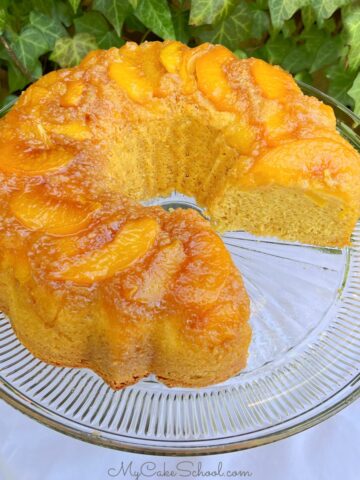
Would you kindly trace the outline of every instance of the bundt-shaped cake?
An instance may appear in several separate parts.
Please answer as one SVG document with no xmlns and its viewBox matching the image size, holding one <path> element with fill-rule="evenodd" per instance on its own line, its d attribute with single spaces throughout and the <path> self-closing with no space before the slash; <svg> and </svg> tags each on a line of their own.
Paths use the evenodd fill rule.
<svg viewBox="0 0 360 480">
<path fill-rule="evenodd" d="M 19 339 L 39 358 L 57 365 L 93 368 L 114 388 L 122 388 L 153 372 L 168 385 L 201 386 L 224 380 L 245 367 L 251 332 L 248 324 L 249 304 L 242 280 L 220 238 L 200 215 L 190 210 L 163 211 L 160 207 L 144 207 L 137 201 L 168 195 L 173 189 L 196 198 L 219 231 L 243 229 L 253 233 L 324 246 L 347 246 L 360 209 L 360 163 L 358 154 L 336 131 L 333 110 L 312 97 L 304 96 L 289 74 L 258 59 L 239 60 L 225 47 L 205 44 L 193 49 L 174 41 L 137 44 L 127 43 L 123 48 L 91 52 L 78 67 L 51 72 L 26 90 L 10 113 L 1 121 L 0 198 L 0 307 L 9 315 Z"/>
</svg>

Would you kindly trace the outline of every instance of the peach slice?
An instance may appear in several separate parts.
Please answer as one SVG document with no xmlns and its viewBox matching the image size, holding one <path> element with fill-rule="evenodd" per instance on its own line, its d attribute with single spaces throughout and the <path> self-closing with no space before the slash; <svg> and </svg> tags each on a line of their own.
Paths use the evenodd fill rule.
<svg viewBox="0 0 360 480">
<path fill-rule="evenodd" d="M 186 251 L 188 258 L 176 282 L 174 289 L 174 294 L 175 298 L 180 304 L 195 307 L 206 308 L 216 301 L 230 272 L 231 264 L 231 258 L 222 241 L 218 235 L 214 232 L 207 230 L 193 235 Z"/>
<path fill-rule="evenodd" d="M 100 207 L 100 204 L 94 204 L 82 205 L 69 201 L 61 200 L 53 197 L 47 196 L 42 187 L 36 187 L 31 191 L 18 194 L 13 197 L 10 203 L 11 210 L 15 217 L 24 225 L 31 230 L 40 230 L 46 233 L 57 235 L 64 235 L 76 233 L 85 228 L 90 222 L 91 214 Z"/>
<path fill-rule="evenodd" d="M 290 137 L 291 133 L 297 125 L 292 122 L 290 122 L 283 105 L 273 100 L 267 100 L 262 107 L 260 119 L 263 123 L 265 128 L 265 136 L 269 145 L 273 146 L 282 139 Z"/>
<path fill-rule="evenodd" d="M 181 62 L 183 52 L 187 47 L 180 42 L 175 41 L 166 44 L 162 49 L 160 55 L 160 60 L 165 69 L 170 73 L 177 73 L 179 70 Z"/>
<path fill-rule="evenodd" d="M 64 107 L 69 107 L 78 106 L 81 100 L 82 95 L 84 90 L 84 83 L 79 80 L 75 80 L 67 83 L 66 85 L 67 89 L 66 93 L 62 96 L 60 100 L 60 104 Z"/>
<path fill-rule="evenodd" d="M 132 100 L 141 104 L 151 100 L 153 93 L 153 88 L 150 81 L 139 68 L 128 59 L 120 58 L 117 62 L 110 64 L 108 72 L 110 78 L 115 81 L 120 88 L 125 91 Z"/>
<path fill-rule="evenodd" d="M 21 119 L 18 123 L 19 127 L 18 128 L 21 133 L 21 138 L 24 138 L 27 145 L 31 144 L 34 150 L 38 147 L 40 149 L 51 149 L 52 144 L 53 144 L 48 132 L 45 128 L 43 121 L 38 116 L 38 119 L 30 118 L 25 119 Z M 17 131 L 17 127 L 14 123 L 13 127 L 15 132 Z"/>
<path fill-rule="evenodd" d="M 235 268 L 233 268 L 226 281 L 219 297 L 218 302 L 214 305 L 202 315 L 187 324 L 191 329 L 190 331 L 194 336 L 194 342 L 199 342 L 200 345 L 204 343 L 213 346 L 221 344 L 241 338 L 245 365 L 247 350 L 251 336 L 251 329 L 247 322 L 250 312 L 250 303 L 241 278 Z M 205 330 L 207 334 L 205 335 L 194 334 L 201 329 Z"/>
<path fill-rule="evenodd" d="M 102 54 L 103 50 L 92 50 L 83 58 L 79 65 L 80 67 L 81 68 L 85 70 L 96 64 L 96 63 Z"/>
<path fill-rule="evenodd" d="M 297 93 L 301 93 L 300 89 L 296 84 L 291 75 L 286 72 L 279 67 L 271 65 L 259 59 L 252 59 L 251 64 L 251 72 L 257 85 L 259 86 L 264 96 L 271 99 L 276 99 L 283 100 L 290 92 Z"/>
<path fill-rule="evenodd" d="M 349 148 L 328 138 L 315 138 L 298 140 L 279 146 L 270 150 L 257 160 L 251 171 L 252 176 L 257 185 L 277 184 L 287 187 L 296 187 L 306 189 L 310 186 L 321 191 L 329 191 L 331 195 L 346 196 L 349 200 L 354 198 L 353 179 L 360 175 L 360 165 L 356 152 Z"/>
<path fill-rule="evenodd" d="M 36 175 L 58 170 L 68 164 L 73 159 L 74 155 L 71 151 L 62 148 L 58 148 L 55 150 L 48 149 L 44 150 L 40 149 L 33 149 L 26 151 L 25 146 L 16 145 L 9 143 L 1 143 L 0 146 L 1 153 L 0 170 L 12 173 L 17 173 L 27 175 Z"/>
<path fill-rule="evenodd" d="M 26 93 L 27 94 L 20 97 L 19 105 L 29 105 L 37 107 L 37 106 L 43 102 L 50 93 L 51 92 L 47 89 L 37 85 L 35 84 L 33 85 L 27 89 Z"/>
<path fill-rule="evenodd" d="M 332 133 L 336 128 L 336 117 L 332 108 L 327 105 L 322 103 L 317 99 L 313 97 L 302 96 L 295 102 L 291 102 L 291 108 L 292 114 L 296 115 L 301 120 L 302 130 L 311 128 L 311 123 L 316 131 L 320 129 L 329 129 Z M 316 135 L 319 137 L 322 135 Z"/>
<path fill-rule="evenodd" d="M 175 240 L 171 243 L 161 248 L 156 255 L 149 268 L 145 273 L 141 286 L 136 291 L 132 296 L 132 298 L 142 303 L 156 303 L 161 300 L 169 287 L 172 278 L 179 269 L 185 258 L 185 254 L 182 244 L 179 240 Z"/>
<path fill-rule="evenodd" d="M 40 86 L 45 88 L 48 89 L 58 82 L 61 77 L 61 72 L 64 72 L 64 70 L 55 70 L 51 72 L 50 72 L 43 76 L 36 82 L 36 86 Z"/>
<path fill-rule="evenodd" d="M 179 69 L 179 75 L 183 83 L 182 88 L 184 94 L 189 94 L 193 93 L 196 89 L 197 85 L 196 81 L 195 76 L 196 63 L 198 59 L 212 49 L 214 47 L 208 43 L 204 43 L 195 48 L 188 48 L 184 53 L 182 57 L 181 62 Z"/>
<path fill-rule="evenodd" d="M 256 138 L 256 134 L 254 129 L 251 125 L 247 123 L 242 119 L 238 118 L 234 124 L 227 128 L 225 134 L 227 143 L 231 146 L 235 148 L 242 154 L 246 155 L 251 154 L 253 145 Z"/>
<path fill-rule="evenodd" d="M 38 81 L 27 88 L 26 93 L 20 96 L 17 102 L 17 108 L 23 108 L 25 105 L 37 108 L 44 100 L 52 94 L 51 88 L 59 79 L 59 75 L 58 71 L 53 71 L 41 77 Z"/>
<path fill-rule="evenodd" d="M 49 133 L 53 133 L 58 135 L 62 135 L 71 139 L 79 141 L 85 140 L 91 138 L 91 133 L 88 127 L 79 122 L 68 122 L 70 123 L 58 124 L 46 124 L 46 129 Z"/>
<path fill-rule="evenodd" d="M 225 109 L 229 106 L 227 100 L 232 95 L 233 91 L 228 82 L 226 76 L 224 69 L 224 65 L 235 57 L 229 50 L 221 46 L 217 46 L 196 60 L 196 73 L 198 85 L 203 94 L 213 102 L 218 108 Z"/>
<path fill-rule="evenodd" d="M 151 249 L 160 230 L 160 226 L 156 220 L 152 218 L 144 218 L 140 219 L 128 221 L 115 236 L 112 241 L 97 249 L 70 259 L 61 265 L 57 272 L 53 272 L 52 276 L 57 279 L 66 280 L 85 285 L 111 277 L 117 273 L 129 267 L 139 260 Z"/>
</svg>

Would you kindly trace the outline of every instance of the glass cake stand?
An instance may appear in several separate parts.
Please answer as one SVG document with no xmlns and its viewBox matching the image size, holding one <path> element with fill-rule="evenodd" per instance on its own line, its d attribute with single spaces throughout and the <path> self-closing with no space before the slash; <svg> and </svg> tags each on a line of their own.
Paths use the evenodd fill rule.
<svg viewBox="0 0 360 480">
<path fill-rule="evenodd" d="M 89 370 L 52 367 L 36 359 L 19 343 L 6 316 L 0 313 L 0 397 L 19 410 L 46 425 L 66 434 L 95 444 L 118 449 L 151 454 L 189 455 L 219 453 L 253 447 L 284 438 L 308 428 L 331 416 L 359 397 L 360 390 L 360 222 L 353 233 L 351 249 L 322 248 L 278 241 L 270 238 L 259 238 L 240 231 L 224 234 L 223 239 L 242 274 L 252 302 L 251 324 L 254 331 L 246 370 L 221 384 L 200 389 L 180 388 L 167 388 L 151 376 L 134 386 L 115 392 Z M 309 86 L 301 85 L 305 93 L 316 96 L 335 109 L 340 133 L 360 150 L 360 139 L 354 131 L 359 119 L 336 101 Z M 176 193 L 166 199 L 156 199 L 151 203 L 171 207 L 198 208 L 192 199 Z"/>
</svg>

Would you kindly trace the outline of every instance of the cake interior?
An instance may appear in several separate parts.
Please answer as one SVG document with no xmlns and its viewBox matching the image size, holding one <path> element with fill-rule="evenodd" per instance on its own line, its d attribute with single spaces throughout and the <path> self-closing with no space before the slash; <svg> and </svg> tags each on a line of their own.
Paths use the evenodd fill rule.
<svg viewBox="0 0 360 480">
<path fill-rule="evenodd" d="M 161 196 L 165 197 L 175 191 L 194 198 L 209 216 L 214 227 L 219 231 L 244 230 L 256 235 L 269 236 L 321 246 L 342 246 L 348 243 L 358 212 L 339 197 L 320 190 L 287 186 L 283 186 L 274 182 L 264 185 L 242 185 L 242 177 L 251 170 L 251 158 L 238 153 L 229 143 L 223 132 L 222 126 L 230 121 L 225 112 L 215 126 L 208 112 L 197 112 L 193 114 L 175 116 L 165 127 L 161 118 L 147 123 L 143 123 L 129 129 L 124 136 L 126 143 L 117 140 L 113 149 L 113 174 L 123 178 L 117 178 L 123 186 L 123 193 L 134 199 L 142 201 Z"/>
</svg>

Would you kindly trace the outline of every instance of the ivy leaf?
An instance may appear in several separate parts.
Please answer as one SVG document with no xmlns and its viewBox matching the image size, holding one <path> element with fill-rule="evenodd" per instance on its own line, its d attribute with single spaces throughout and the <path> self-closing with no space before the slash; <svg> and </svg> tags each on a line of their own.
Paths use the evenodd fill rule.
<svg viewBox="0 0 360 480">
<path fill-rule="evenodd" d="M 348 58 L 349 67 L 354 70 L 358 69 L 360 65 L 360 47 L 359 49 L 360 41 L 360 4 L 354 3 L 343 9 L 342 13 L 342 17 L 344 28 L 347 38 L 347 43 L 350 47 Z"/>
<path fill-rule="evenodd" d="M 16 32 L 19 32 L 27 23 L 28 17 L 32 9 L 32 5 L 30 1 L 24 0 L 13 1 L 9 2 L 8 10 L 9 18 Z"/>
<path fill-rule="evenodd" d="M 290 19 L 294 14 L 298 10 L 303 7 L 307 6 L 309 0 L 269 0 L 269 6 L 273 27 L 277 30 L 281 29 L 284 23 L 284 21 Z"/>
<path fill-rule="evenodd" d="M 66 30 L 61 23 L 54 18 L 34 11 L 30 13 L 29 21 L 30 19 L 30 24 L 39 30 L 39 35 L 43 35 L 44 40 L 46 41 L 48 46 L 48 50 L 52 50 L 54 47 L 56 42 L 59 38 L 69 36 Z"/>
<path fill-rule="evenodd" d="M 294 74 L 295 74 L 303 70 L 307 70 L 311 64 L 311 58 L 309 58 L 309 54 L 304 45 L 296 46 L 288 52 L 281 64 L 283 68 Z"/>
<path fill-rule="evenodd" d="M 283 34 L 285 38 L 289 38 L 290 37 L 295 33 L 296 29 L 296 23 L 294 19 L 293 18 L 284 22 L 282 29 Z"/>
<path fill-rule="evenodd" d="M 236 5 L 237 1 L 235 0 L 215 0 L 211 1 L 205 0 L 192 0 L 191 5 L 190 17 L 189 24 L 196 26 L 207 24 L 213 24 L 228 16 L 233 9 Z"/>
<path fill-rule="evenodd" d="M 348 92 L 352 87 L 355 77 L 355 73 L 349 70 L 345 70 L 344 66 L 340 65 L 334 65 L 329 68 L 326 73 L 326 77 L 328 78 L 329 82 L 328 94 L 336 99 L 342 103 L 346 105 L 352 106 L 353 102 L 352 98 L 348 94 Z"/>
<path fill-rule="evenodd" d="M 268 0 L 256 0 L 256 7 L 259 9 L 263 10 L 267 10 L 268 8 Z"/>
<path fill-rule="evenodd" d="M 86 33 L 90 34 L 94 36 L 99 47 L 105 49 L 115 46 L 118 47 L 125 43 L 115 32 L 110 30 L 109 25 L 105 18 L 98 12 L 94 11 L 90 11 L 79 17 L 74 20 L 74 24 L 76 33 Z"/>
<path fill-rule="evenodd" d="M 51 16 L 54 10 L 56 5 L 55 0 L 31 0 L 29 3 L 31 4 L 33 9 L 38 12 Z"/>
<path fill-rule="evenodd" d="M 49 50 L 48 42 L 45 39 L 43 35 L 39 34 L 39 30 L 31 25 L 28 25 L 22 29 L 20 35 L 15 35 L 15 40 L 10 44 L 13 50 L 18 59 L 25 68 L 30 72 L 35 68 L 38 58 Z"/>
<path fill-rule="evenodd" d="M 252 25 L 251 30 L 251 37 L 256 38 L 254 39 L 259 39 L 269 30 L 270 22 L 268 14 L 264 11 L 260 9 L 254 8 L 252 4 L 249 5 L 252 10 L 251 21 Z"/>
<path fill-rule="evenodd" d="M 22 90 L 26 85 L 30 83 L 30 81 L 28 77 L 24 76 L 22 72 L 12 63 L 9 63 L 8 70 L 8 77 L 9 91 L 10 93 L 14 92 L 18 90 Z"/>
<path fill-rule="evenodd" d="M 302 8 L 301 12 L 301 16 L 302 22 L 305 28 L 306 29 L 310 28 L 315 22 L 316 18 L 315 12 L 311 5 L 307 5 Z"/>
<path fill-rule="evenodd" d="M 129 0 L 130 5 L 132 6 L 134 10 L 136 9 L 138 4 L 138 0 Z"/>
<path fill-rule="evenodd" d="M 120 47 L 125 44 L 125 41 L 116 34 L 115 31 L 109 31 L 103 36 L 102 40 L 98 42 L 98 47 L 102 49 L 108 49 L 112 47 Z"/>
<path fill-rule="evenodd" d="M 139 0 L 135 14 L 140 21 L 147 27 L 152 30 L 155 34 L 164 39 L 175 39 L 175 32 L 169 7 L 167 0 Z"/>
<path fill-rule="evenodd" d="M 304 44 L 313 62 L 318 51 L 323 43 L 324 43 L 330 38 L 328 34 L 322 30 L 320 30 L 315 26 L 313 26 L 308 29 L 303 31 L 299 38 L 300 40 L 305 42 Z"/>
<path fill-rule="evenodd" d="M 351 88 L 349 89 L 347 93 L 354 101 L 355 106 L 354 111 L 356 114 L 360 116 L 360 73 L 358 73 Z"/>
<path fill-rule="evenodd" d="M 310 69 L 310 73 L 319 70 L 325 66 L 336 62 L 336 61 L 341 55 L 342 50 L 343 46 L 341 36 L 334 36 L 336 37 L 331 37 L 323 43 L 321 45 L 317 52 L 314 60 Z"/>
<path fill-rule="evenodd" d="M 335 31 L 337 26 L 334 18 L 330 18 L 324 21 L 323 22 L 322 27 L 326 32 L 331 33 Z"/>
<path fill-rule="evenodd" d="M 9 91 L 10 93 L 14 92 L 18 90 L 22 90 L 24 87 L 30 83 L 30 79 L 26 76 L 11 62 L 8 69 L 8 77 Z M 33 69 L 30 73 L 32 80 L 39 79 L 42 74 L 42 67 L 40 61 L 36 60 L 34 64 Z"/>
<path fill-rule="evenodd" d="M 81 0 L 68 0 L 74 12 L 75 13 L 76 13 L 80 4 Z"/>
<path fill-rule="evenodd" d="M 236 7 L 230 16 L 218 24 L 215 28 L 199 30 L 199 37 L 204 41 L 208 41 L 212 43 L 221 43 L 232 50 L 236 50 L 241 42 L 250 38 L 251 38 L 252 26 L 252 10 L 247 2 L 241 2 Z"/>
<path fill-rule="evenodd" d="M 147 29 L 140 21 L 135 15 L 130 15 L 126 18 L 125 23 L 126 29 L 131 32 L 139 32 L 144 33 L 148 30 Z"/>
<path fill-rule="evenodd" d="M 109 26 L 106 20 L 102 14 L 98 12 L 94 11 L 84 13 L 81 17 L 74 19 L 74 24 L 76 33 L 88 33 L 94 35 L 97 41 L 109 30 Z"/>
<path fill-rule="evenodd" d="M 337 9 L 351 2 L 351 0 L 310 0 L 311 5 L 314 10 L 318 22 L 321 26 L 324 19 L 328 19 Z"/>
<path fill-rule="evenodd" d="M 132 9 L 128 1 L 129 0 L 93 0 L 93 9 L 97 10 L 103 14 L 114 28 L 117 33 L 120 37 L 123 24 L 125 19 L 132 11 Z"/>
<path fill-rule="evenodd" d="M 49 59 L 57 63 L 62 67 L 71 67 L 79 64 L 79 63 L 86 54 L 92 50 L 98 48 L 95 37 L 87 33 L 78 33 L 72 38 L 61 38 L 57 40 L 53 51 Z"/>
<path fill-rule="evenodd" d="M 293 39 L 285 38 L 280 34 L 275 37 L 269 39 L 265 45 L 266 55 L 269 62 L 273 64 L 281 64 L 289 51 L 294 47 L 294 43 Z"/>
<path fill-rule="evenodd" d="M 74 12 L 68 1 L 58 0 L 31 0 L 29 3 L 33 5 L 33 10 L 53 18 L 64 24 L 65 26 L 69 27 L 72 23 Z"/>
<path fill-rule="evenodd" d="M 55 12 L 54 14 L 59 21 L 60 21 L 67 27 L 71 26 L 71 25 L 73 21 L 74 13 L 71 7 L 68 3 L 58 1 L 55 5 Z"/>
<path fill-rule="evenodd" d="M 172 21 L 174 27 L 176 39 L 186 44 L 189 42 L 190 36 L 188 25 L 189 21 L 189 11 L 184 11 L 171 7 Z"/>
<path fill-rule="evenodd" d="M 259 47 L 254 50 L 251 51 L 251 56 L 257 58 L 261 59 L 265 61 L 269 61 L 266 49 L 262 46 L 263 47 Z"/>
</svg>

